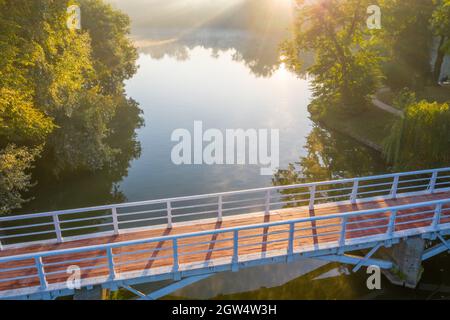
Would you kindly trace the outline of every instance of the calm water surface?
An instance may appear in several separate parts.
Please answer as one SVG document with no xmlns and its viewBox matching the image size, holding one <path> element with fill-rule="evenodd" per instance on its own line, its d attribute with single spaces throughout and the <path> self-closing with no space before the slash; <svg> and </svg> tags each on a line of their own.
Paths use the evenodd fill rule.
<svg viewBox="0 0 450 320">
<path fill-rule="evenodd" d="M 126 83 L 127 95 L 137 101 L 142 109 L 146 125 L 136 131 L 141 152 L 121 172 L 76 175 L 59 179 L 44 176 L 33 192 L 34 200 L 23 210 L 28 212 L 96 205 L 114 202 L 142 200 L 271 186 L 273 177 L 260 175 L 260 167 L 251 165 L 206 165 L 176 166 L 171 162 L 170 153 L 175 143 L 170 140 L 173 130 L 180 128 L 192 130 L 194 121 L 202 120 L 205 128 L 228 129 L 280 129 L 280 164 L 283 169 L 291 163 L 296 163 L 296 169 L 312 176 L 335 178 L 386 172 L 388 168 L 378 154 L 350 139 L 321 127 L 310 120 L 307 107 L 311 97 L 308 78 L 301 79 L 278 64 L 276 45 L 269 48 L 257 47 L 263 40 L 241 32 L 206 31 L 182 40 L 171 40 L 167 33 L 151 30 L 151 36 L 140 37 L 139 72 Z M 372 292 L 367 289 L 365 269 L 353 275 L 345 267 L 312 260 L 307 260 L 288 265 L 263 266 L 234 273 L 223 273 L 176 292 L 173 296 L 205 299 L 214 297 L 225 298 L 304 299 L 442 297 L 450 290 L 444 284 L 448 282 L 444 256 L 425 264 L 425 273 L 422 290 L 413 291 L 392 286 L 383 278 L 383 291 Z M 149 291 L 162 284 L 142 285 L 141 290 Z"/>
</svg>

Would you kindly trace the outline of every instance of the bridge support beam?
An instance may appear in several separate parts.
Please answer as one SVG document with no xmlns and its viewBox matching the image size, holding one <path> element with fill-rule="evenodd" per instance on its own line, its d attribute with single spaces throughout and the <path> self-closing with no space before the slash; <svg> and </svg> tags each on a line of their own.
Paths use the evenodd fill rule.
<svg viewBox="0 0 450 320">
<path fill-rule="evenodd" d="M 423 272 L 422 262 L 425 246 L 425 240 L 420 237 L 413 237 L 401 241 L 389 248 L 380 248 L 379 253 L 382 258 L 392 261 L 395 266 L 391 269 L 382 271 L 391 283 L 401 286 L 405 286 L 409 288 L 415 288 L 419 282 Z"/>
<path fill-rule="evenodd" d="M 109 290 L 107 289 L 102 288 L 102 286 L 98 285 L 98 286 L 83 288 L 79 290 L 75 290 L 73 297 L 74 300 L 108 300 L 109 294 Z"/>
</svg>

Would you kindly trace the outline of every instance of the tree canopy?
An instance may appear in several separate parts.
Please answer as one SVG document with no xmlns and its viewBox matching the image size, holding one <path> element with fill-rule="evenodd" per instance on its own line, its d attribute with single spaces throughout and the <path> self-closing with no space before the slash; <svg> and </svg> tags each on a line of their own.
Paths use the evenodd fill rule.
<svg viewBox="0 0 450 320">
<path fill-rule="evenodd" d="M 40 154 L 49 161 L 51 173 L 59 174 L 65 171 L 82 170 L 93 171 L 113 166 L 121 152 L 120 148 L 113 147 L 109 139 L 118 129 L 114 127 L 116 117 L 119 113 L 126 124 L 128 116 L 132 121 L 133 129 L 142 124 L 140 110 L 135 102 L 124 95 L 124 81 L 136 72 L 137 53 L 128 37 L 130 21 L 128 17 L 100 0 L 81 0 L 77 2 L 70 0 L 13 0 L 0 0 L 0 105 L 0 147 L 10 163 L 17 160 L 23 173 L 29 172 L 33 158 Z M 80 4 L 82 15 L 82 30 L 70 30 L 67 26 L 67 7 L 75 3 Z M 11 148 L 12 143 L 16 144 L 20 149 Z M 19 149 L 21 157 L 14 156 Z M 11 199 L 18 199 L 17 192 Z M 17 205 L 23 202 L 18 200 Z"/>
</svg>

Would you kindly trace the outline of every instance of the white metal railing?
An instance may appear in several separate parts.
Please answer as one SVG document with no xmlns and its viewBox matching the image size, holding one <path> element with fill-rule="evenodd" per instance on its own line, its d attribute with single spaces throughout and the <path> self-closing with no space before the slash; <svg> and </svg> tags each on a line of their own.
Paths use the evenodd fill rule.
<svg viewBox="0 0 450 320">
<path fill-rule="evenodd" d="M 53 240 L 61 243 L 76 236 L 98 236 L 106 233 L 117 234 L 123 230 L 153 226 L 165 226 L 172 228 L 173 223 L 209 218 L 213 218 L 220 221 L 226 216 L 258 212 L 269 214 L 271 210 L 287 207 L 308 206 L 312 209 L 318 204 L 328 202 L 349 201 L 354 203 L 358 200 L 379 196 L 394 198 L 403 193 L 416 192 L 433 192 L 450 188 L 450 168 L 399 173 L 339 180 L 291 185 L 191 196 L 110 205 L 42 213 L 0 217 L 0 251 L 3 245 L 22 243 L 39 240 Z"/>
<path fill-rule="evenodd" d="M 33 253 L 13 256 L 0 257 L 0 289 L 4 284 L 13 283 L 17 286 L 20 281 L 35 281 L 34 285 L 44 291 L 48 289 L 49 283 L 65 284 L 68 266 L 79 265 L 82 274 L 101 269 L 107 281 L 113 281 L 127 272 L 127 268 L 140 271 L 159 266 L 166 267 L 165 273 L 173 273 L 173 277 L 177 278 L 179 272 L 186 269 L 186 263 L 198 260 L 200 264 L 192 269 L 203 267 L 216 258 L 213 254 L 220 252 L 222 257 L 229 258 L 230 269 L 237 270 L 244 254 L 252 248 L 262 257 L 263 246 L 269 252 L 276 247 L 277 255 L 292 258 L 294 254 L 317 250 L 323 246 L 340 248 L 375 241 L 386 241 L 420 234 L 438 232 L 450 229 L 450 199 L 447 199 L 399 206 L 311 217 L 286 221 L 265 223 L 168 236 L 60 250 Z M 86 274 L 83 278 L 88 278 L 93 276 Z"/>
</svg>

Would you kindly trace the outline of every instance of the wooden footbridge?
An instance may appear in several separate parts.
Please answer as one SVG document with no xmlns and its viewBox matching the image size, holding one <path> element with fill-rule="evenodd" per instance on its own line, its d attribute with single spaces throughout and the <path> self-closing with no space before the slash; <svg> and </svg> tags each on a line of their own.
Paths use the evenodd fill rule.
<svg viewBox="0 0 450 320">
<path fill-rule="evenodd" d="M 376 265 L 386 270 L 395 267 L 392 261 L 372 258 L 379 247 L 390 247 L 411 236 L 441 241 L 423 253 L 423 261 L 450 248 L 444 237 L 450 232 L 450 168 L 439 169 L 284 186 L 104 206 L 26 215 L 0 217 L 0 299 L 52 299 L 61 296 L 74 294 L 76 289 L 98 286 L 114 290 L 124 287 L 144 299 L 156 299 L 182 287 L 220 272 L 233 271 L 258 265 L 274 263 L 287 263 L 300 259 L 313 258 L 355 265 L 354 272 L 363 266 Z M 148 295 L 142 294 L 131 286 L 155 281 L 174 280 L 171 285 Z M 367 250 L 366 257 L 347 254 L 356 250 Z"/>
</svg>

